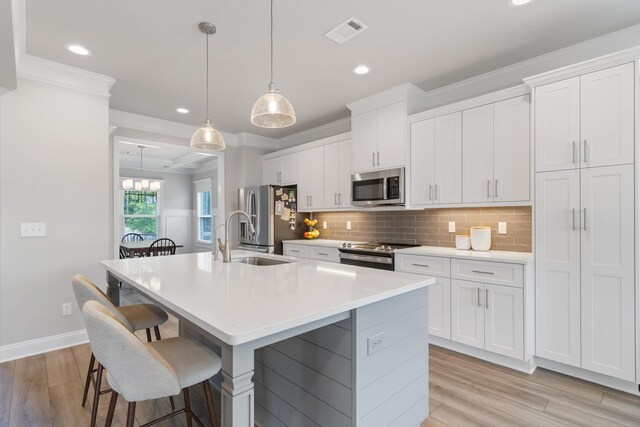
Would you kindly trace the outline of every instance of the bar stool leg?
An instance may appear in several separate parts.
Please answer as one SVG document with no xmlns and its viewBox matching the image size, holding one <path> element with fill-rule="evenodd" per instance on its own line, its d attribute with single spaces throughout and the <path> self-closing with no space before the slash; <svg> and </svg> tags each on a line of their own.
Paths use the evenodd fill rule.
<svg viewBox="0 0 640 427">
<path fill-rule="evenodd" d="M 118 397 L 118 393 L 114 391 L 113 390 L 111 397 L 109 406 L 106 420 L 105 427 L 111 427 L 112 425 L 113 418 L 116 405 L 116 402 Z"/>
<path fill-rule="evenodd" d="M 94 370 L 95 362 L 95 357 L 93 353 L 91 355 L 89 366 L 87 373 L 86 378 L 83 395 L 82 406 L 83 407 L 85 406 L 88 394 L 89 386 L 91 382 L 91 377 Z"/>
<path fill-rule="evenodd" d="M 98 406 L 101 387 L 101 383 L 103 374 L 103 367 L 98 361 L 98 366 L 95 386 L 91 417 L 91 421 L 90 426 L 95 427 L 96 426 L 96 422 Z"/>
<path fill-rule="evenodd" d="M 129 402 L 128 407 L 127 419 L 126 424 L 127 427 L 134 427 L 135 422 L 135 418 L 136 402 Z"/>
<path fill-rule="evenodd" d="M 207 405 L 209 416 L 211 420 L 211 427 L 217 427 L 217 415 L 215 409 L 214 403 L 213 402 L 211 389 L 209 381 L 205 380 L 203 384 Z"/>
<path fill-rule="evenodd" d="M 187 386 L 183 390 L 185 405 L 187 423 L 187 427 L 192 427 L 192 415 L 189 396 L 189 391 Z"/>
<path fill-rule="evenodd" d="M 161 340 L 160 331 L 158 326 L 155 326 L 154 328 L 156 340 Z"/>
<path fill-rule="evenodd" d="M 150 330 L 150 328 L 147 328 L 146 331 L 147 341 L 150 342 L 152 341 Z"/>
</svg>

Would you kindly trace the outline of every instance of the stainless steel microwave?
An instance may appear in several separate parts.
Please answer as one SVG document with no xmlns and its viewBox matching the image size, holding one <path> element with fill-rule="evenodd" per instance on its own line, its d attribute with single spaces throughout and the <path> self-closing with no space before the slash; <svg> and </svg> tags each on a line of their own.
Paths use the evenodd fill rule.
<svg viewBox="0 0 640 427">
<path fill-rule="evenodd" d="M 352 205 L 368 207 L 387 205 L 405 205 L 404 187 L 405 177 L 405 168 L 397 168 L 363 173 L 351 174 L 351 185 Z"/>
</svg>

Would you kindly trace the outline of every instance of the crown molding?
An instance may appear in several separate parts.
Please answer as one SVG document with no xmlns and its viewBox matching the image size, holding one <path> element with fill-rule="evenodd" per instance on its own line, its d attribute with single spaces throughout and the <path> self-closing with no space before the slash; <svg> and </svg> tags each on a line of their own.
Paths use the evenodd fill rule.
<svg viewBox="0 0 640 427">
<path fill-rule="evenodd" d="M 306 150 L 320 147 L 334 143 L 339 142 L 350 139 L 351 135 L 351 132 L 345 132 L 340 134 L 334 135 L 302 144 L 293 146 L 280 150 L 276 152 L 269 153 L 262 155 L 262 159 L 269 159 L 279 157 L 284 155 L 291 154 Z"/>
<path fill-rule="evenodd" d="M 125 128 L 167 135 L 182 138 L 190 139 L 196 128 L 196 126 L 166 120 L 118 110 L 109 109 L 109 122 L 110 126 L 114 126 L 120 128 Z"/>
<path fill-rule="evenodd" d="M 17 66 L 17 71 L 18 77 L 51 84 L 85 92 L 96 95 L 110 97 L 110 90 L 117 80 L 108 76 L 84 70 L 30 55 L 21 54 Z"/>
<path fill-rule="evenodd" d="M 279 145 L 279 140 L 267 137 L 262 136 L 247 132 L 242 132 L 237 134 L 238 146 L 249 146 L 259 148 L 274 150 L 278 150 L 280 146 Z"/>
<path fill-rule="evenodd" d="M 279 149 L 282 149 L 296 146 L 331 136 L 342 134 L 351 130 L 351 117 L 346 118 L 335 121 L 310 129 L 293 134 L 282 138 L 278 140 L 279 145 Z"/>
<path fill-rule="evenodd" d="M 398 102 L 403 101 L 407 101 L 407 109 L 410 113 L 420 111 L 420 106 L 426 103 L 427 93 L 411 83 L 404 83 L 352 102 L 346 105 L 353 114 L 358 114 Z"/>
<path fill-rule="evenodd" d="M 531 87 L 535 87 L 544 84 L 552 83 L 556 81 L 573 77 L 611 67 L 635 61 L 640 59 L 640 46 L 637 46 L 607 55 L 557 69 L 552 71 L 539 74 L 525 78 L 524 82 Z"/>
</svg>

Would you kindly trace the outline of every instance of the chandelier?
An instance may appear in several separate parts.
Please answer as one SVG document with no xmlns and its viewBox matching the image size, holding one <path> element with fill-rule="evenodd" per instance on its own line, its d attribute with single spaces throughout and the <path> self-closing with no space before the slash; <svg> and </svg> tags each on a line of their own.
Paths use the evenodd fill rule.
<svg viewBox="0 0 640 427">
<path fill-rule="evenodd" d="M 149 191 L 156 192 L 160 190 L 161 184 L 159 181 L 154 180 L 152 181 L 143 177 L 143 150 L 145 147 L 141 145 L 137 145 L 140 150 L 140 177 L 137 179 L 129 178 L 122 180 L 122 188 L 125 190 L 130 190 L 134 189 L 137 191 Z"/>
</svg>

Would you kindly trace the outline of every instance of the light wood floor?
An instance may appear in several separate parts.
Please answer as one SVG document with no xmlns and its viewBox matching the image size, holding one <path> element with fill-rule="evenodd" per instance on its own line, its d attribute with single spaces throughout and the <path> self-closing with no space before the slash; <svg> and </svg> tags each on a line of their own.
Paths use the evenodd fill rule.
<svg viewBox="0 0 640 427">
<path fill-rule="evenodd" d="M 520 373 L 450 351 L 432 346 L 430 353 L 430 416 L 422 423 L 422 427 L 509 426 L 640 426 L 640 398 L 540 368 L 532 375 Z M 0 364 L 0 427 L 88 426 L 90 419 L 91 391 L 86 408 L 81 408 L 83 386 L 91 351 L 87 344 Z M 136 425 L 140 425 L 171 411 L 168 398 L 137 404 Z M 205 424 L 208 420 L 201 387 L 194 387 L 191 393 L 192 407 Z M 127 404 L 120 398 L 113 425 L 125 425 Z M 172 318 L 161 329 L 163 337 L 177 336 L 178 326 L 176 319 Z M 98 426 L 104 425 L 110 395 L 103 395 L 100 400 Z M 186 426 L 186 420 L 181 416 L 157 425 L 177 427 Z M 143 302 L 138 296 L 123 290 L 123 303 Z M 179 397 L 175 402 L 178 409 L 184 405 Z M 219 395 L 214 397 L 219 411 Z M 139 338 L 145 340 L 143 331 Z"/>
</svg>

